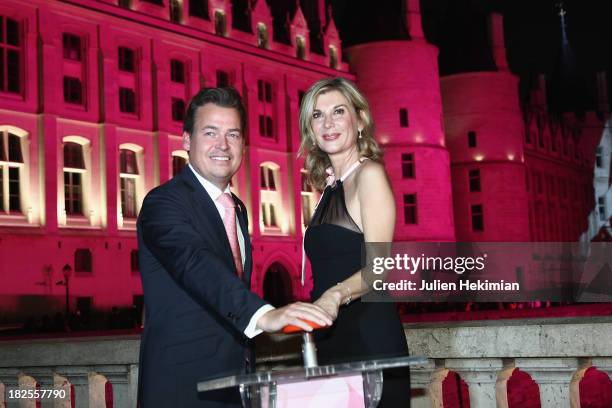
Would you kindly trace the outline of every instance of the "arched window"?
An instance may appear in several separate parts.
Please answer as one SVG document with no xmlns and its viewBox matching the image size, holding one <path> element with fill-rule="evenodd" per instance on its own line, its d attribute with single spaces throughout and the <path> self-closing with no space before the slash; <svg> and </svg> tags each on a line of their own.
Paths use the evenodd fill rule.
<svg viewBox="0 0 612 408">
<path fill-rule="evenodd" d="M 178 151 L 172 153 L 172 176 L 174 177 L 181 173 L 185 166 L 187 165 L 188 161 L 187 157 L 186 152 L 178 152 Z"/>
<path fill-rule="evenodd" d="M 132 224 L 138 214 L 139 206 L 144 194 L 142 148 L 129 144 L 120 146 L 119 159 L 120 204 L 121 214 L 119 223 L 122 227 L 125 219 L 132 219 Z"/>
<path fill-rule="evenodd" d="M 14 132 L 10 129 L 0 127 L 0 210 L 5 213 L 23 213 L 22 202 L 25 191 L 25 181 L 22 173 L 26 164 L 24 160 L 23 148 L 26 137 L 18 135 L 18 132 Z"/>
<path fill-rule="evenodd" d="M 336 47 L 330 44 L 329 49 L 329 66 L 334 69 L 337 69 L 338 65 L 338 53 Z"/>
<path fill-rule="evenodd" d="M 224 12 L 220 10 L 216 10 L 215 13 L 215 34 L 222 36 L 226 36 L 226 16 Z"/>
<path fill-rule="evenodd" d="M 279 180 L 280 174 L 278 164 L 267 162 L 260 165 L 260 193 L 261 198 L 260 217 L 260 228 L 263 233 L 280 233 L 283 226 L 284 215 L 282 211 L 282 204 Z"/>
<path fill-rule="evenodd" d="M 86 169 L 83 154 L 83 146 L 74 142 L 66 142 L 63 149 L 64 167 L 64 201 L 66 214 L 79 215 L 83 215 L 83 174 Z"/>
<path fill-rule="evenodd" d="M 295 39 L 296 53 L 296 57 L 301 60 L 304 60 L 306 55 L 306 45 L 304 37 L 298 35 Z"/>
<path fill-rule="evenodd" d="M 309 225 L 314 209 L 315 203 L 315 195 L 314 190 L 312 186 L 308 181 L 308 172 L 303 168 L 300 172 L 301 182 L 301 193 L 302 215 L 302 223 L 303 229 Z"/>
<path fill-rule="evenodd" d="M 264 49 L 268 48 L 268 33 L 266 25 L 263 23 L 258 23 L 257 26 L 257 46 L 260 48 L 264 48 Z"/>
</svg>

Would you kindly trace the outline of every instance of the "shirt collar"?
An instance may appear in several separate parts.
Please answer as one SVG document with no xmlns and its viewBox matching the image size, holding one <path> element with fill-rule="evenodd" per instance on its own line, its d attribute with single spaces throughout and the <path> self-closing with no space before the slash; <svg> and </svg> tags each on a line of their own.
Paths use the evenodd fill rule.
<svg viewBox="0 0 612 408">
<path fill-rule="evenodd" d="M 231 191 L 229 185 L 229 183 L 223 191 L 216 186 L 205 178 L 200 175 L 193 167 L 190 163 L 188 165 L 190 169 L 204 188 L 212 200 L 216 202 L 220 195 L 224 193 L 229 193 L 231 196 Z"/>
</svg>

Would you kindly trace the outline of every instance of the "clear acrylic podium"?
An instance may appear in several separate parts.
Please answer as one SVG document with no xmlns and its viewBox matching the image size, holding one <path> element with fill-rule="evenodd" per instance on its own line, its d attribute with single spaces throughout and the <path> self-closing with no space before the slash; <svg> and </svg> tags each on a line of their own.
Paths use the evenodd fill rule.
<svg viewBox="0 0 612 408">
<path fill-rule="evenodd" d="M 282 370 L 263 371 L 250 374 L 235 375 L 201 382 L 197 384 L 198 393 L 234 387 L 239 387 L 243 406 L 254 408 L 272 408 L 333 406 L 337 408 L 346 407 L 358 407 L 375 408 L 380 400 L 383 386 L 382 369 L 422 365 L 428 360 L 424 357 L 399 357 L 321 366 L 299 367 Z"/>
</svg>

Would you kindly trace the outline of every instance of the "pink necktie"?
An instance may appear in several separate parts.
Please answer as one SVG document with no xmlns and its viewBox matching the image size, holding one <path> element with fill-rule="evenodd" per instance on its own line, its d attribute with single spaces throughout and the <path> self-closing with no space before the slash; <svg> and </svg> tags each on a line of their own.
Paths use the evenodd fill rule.
<svg viewBox="0 0 612 408">
<path fill-rule="evenodd" d="M 223 193 L 217 199 L 220 204 L 224 207 L 225 211 L 223 222 L 228 238 L 232 252 L 237 271 L 239 277 L 242 278 L 242 271 L 243 273 L 241 254 L 237 237 L 236 220 L 236 211 L 235 209 L 236 205 L 232 197 L 229 193 Z"/>
</svg>

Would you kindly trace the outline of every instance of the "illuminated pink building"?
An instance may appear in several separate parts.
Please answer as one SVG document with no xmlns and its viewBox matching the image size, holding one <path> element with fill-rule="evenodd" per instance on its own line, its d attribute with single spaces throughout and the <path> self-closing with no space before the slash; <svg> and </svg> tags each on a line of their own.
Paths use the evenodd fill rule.
<svg viewBox="0 0 612 408">
<path fill-rule="evenodd" d="M 186 104 L 199 87 L 231 83 L 244 95 L 249 115 L 247 151 L 242 168 L 231 184 L 249 209 L 255 264 L 253 290 L 276 302 L 308 297 L 310 287 L 299 285 L 302 234 L 317 198 L 304 182 L 301 160 L 296 158 L 299 141 L 297 118 L 301 94 L 318 78 L 338 75 L 355 80 L 371 102 L 379 140 L 386 150 L 386 165 L 394 188 L 398 210 L 396 240 L 481 241 L 575 240 L 587 226 L 580 224 L 594 203 L 588 200 L 593 164 L 587 147 L 577 148 L 573 141 L 583 123 L 577 120 L 552 121 L 541 102 L 521 109 L 517 90 L 518 78 L 507 69 L 500 16 L 492 17 L 492 37 L 498 71 L 467 73 L 438 78 L 438 49 L 424 39 L 418 0 L 407 0 L 405 20 L 411 39 L 368 43 L 346 49 L 348 64 L 344 62 L 339 35 L 323 0 L 311 1 L 305 11 L 294 7 L 283 33 L 274 30 L 271 11 L 265 0 L 232 3 L 228 0 L 112 0 L 30 1 L 4 0 L 0 5 L 0 164 L 0 319 L 62 309 L 65 288 L 57 285 L 66 264 L 73 270 L 70 280 L 71 308 L 104 310 L 141 303 L 142 290 L 138 271 L 135 222 L 143 197 L 153 187 L 169 179 L 186 164 L 187 154 L 181 148 L 181 127 Z M 543 186 L 565 185 L 569 182 L 565 202 L 546 198 Z M 535 139 L 545 134 L 542 148 Z"/>
</svg>

